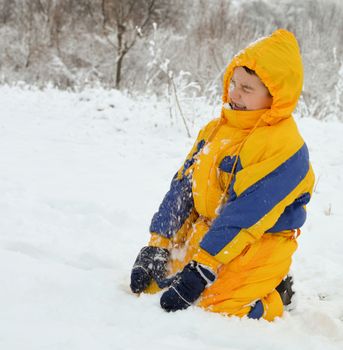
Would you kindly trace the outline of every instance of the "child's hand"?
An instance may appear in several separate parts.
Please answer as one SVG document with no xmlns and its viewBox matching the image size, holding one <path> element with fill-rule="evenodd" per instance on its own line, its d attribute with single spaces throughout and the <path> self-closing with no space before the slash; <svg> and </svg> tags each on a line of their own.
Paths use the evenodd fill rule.
<svg viewBox="0 0 343 350">
<path fill-rule="evenodd" d="M 169 251 L 166 249 L 151 246 L 143 247 L 137 257 L 131 272 L 131 282 L 130 286 L 133 293 L 140 293 L 144 291 L 148 286 L 153 278 L 158 282 L 164 279 L 166 272 L 166 267 L 169 257 Z"/>
<path fill-rule="evenodd" d="M 162 296 L 160 302 L 162 308 L 168 312 L 180 310 L 188 308 L 191 304 L 199 298 L 201 294 L 207 286 L 214 282 L 216 277 L 211 269 L 192 260 L 190 263 L 186 265 L 181 273 L 177 275 L 170 287 Z"/>
</svg>

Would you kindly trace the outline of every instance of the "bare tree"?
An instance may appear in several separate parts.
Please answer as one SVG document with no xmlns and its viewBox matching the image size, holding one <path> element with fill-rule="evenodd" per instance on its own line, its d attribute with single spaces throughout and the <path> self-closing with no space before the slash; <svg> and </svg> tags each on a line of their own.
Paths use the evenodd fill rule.
<svg viewBox="0 0 343 350">
<path fill-rule="evenodd" d="M 116 51 L 117 56 L 115 61 L 116 67 L 115 86 L 118 90 L 120 88 L 122 67 L 124 58 L 130 50 L 135 45 L 137 38 L 138 38 L 143 36 L 143 32 L 149 24 L 151 24 L 157 14 L 156 9 L 156 0 L 102 0 L 103 26 L 104 34 L 110 44 Z"/>
<path fill-rule="evenodd" d="M 14 13 L 15 3 L 11 0 L 3 0 L 1 1 L 0 2 L 0 23 L 3 25 L 8 23 L 11 19 Z"/>
</svg>

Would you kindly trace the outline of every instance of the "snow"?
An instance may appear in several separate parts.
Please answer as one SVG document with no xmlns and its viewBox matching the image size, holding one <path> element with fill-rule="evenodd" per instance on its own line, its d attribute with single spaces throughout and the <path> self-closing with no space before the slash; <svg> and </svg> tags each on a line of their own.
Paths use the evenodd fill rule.
<svg viewBox="0 0 343 350">
<path fill-rule="evenodd" d="M 294 258 L 293 271 L 297 293 L 296 308 L 273 323 L 218 315 L 193 307 L 185 311 L 167 314 L 159 306 L 159 295 L 132 296 L 129 289 L 129 275 L 138 251 L 147 242 L 150 221 L 169 185 L 171 179 L 192 145 L 179 119 L 170 120 L 167 104 L 153 98 L 131 97 L 118 92 L 96 89 L 75 93 L 50 89 L 42 91 L 31 88 L 2 86 L 0 90 L 1 115 L 0 122 L 0 349 L 12 350 L 65 349 L 141 349 L 212 349 L 216 350 L 251 349 L 343 349 L 343 256 L 342 252 L 343 202 L 341 191 L 343 176 L 343 124 L 335 122 L 320 122 L 313 119 L 298 119 L 299 126 L 308 144 L 317 180 L 316 190 L 308 210 L 308 220 L 299 239 L 299 248 Z M 195 108 L 191 126 L 194 139 L 198 128 L 216 114 L 202 101 Z"/>
<path fill-rule="evenodd" d="M 206 144 L 203 148 L 202 152 L 204 155 L 208 155 L 210 153 L 210 149 L 211 143 L 207 143 L 209 144 Z"/>
</svg>

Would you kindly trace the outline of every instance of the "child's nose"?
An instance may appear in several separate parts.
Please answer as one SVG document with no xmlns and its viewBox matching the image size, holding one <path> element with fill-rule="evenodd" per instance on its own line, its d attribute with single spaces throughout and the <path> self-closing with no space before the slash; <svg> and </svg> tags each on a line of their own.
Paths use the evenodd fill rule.
<svg viewBox="0 0 343 350">
<path fill-rule="evenodd" d="M 230 91 L 230 95 L 232 99 L 237 100 L 241 99 L 240 98 L 240 95 L 238 89 L 235 87 L 233 87 Z"/>
</svg>

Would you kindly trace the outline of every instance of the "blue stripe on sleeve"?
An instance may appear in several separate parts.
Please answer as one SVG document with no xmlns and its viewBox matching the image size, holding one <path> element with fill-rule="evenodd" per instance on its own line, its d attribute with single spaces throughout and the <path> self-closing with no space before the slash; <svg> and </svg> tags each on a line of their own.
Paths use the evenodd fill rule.
<svg viewBox="0 0 343 350">
<path fill-rule="evenodd" d="M 186 170 L 193 165 L 197 154 L 201 151 L 205 144 L 205 140 L 203 139 L 198 142 L 195 150 L 190 159 L 185 160 L 182 170 L 182 179 L 177 178 L 178 174 L 175 175 L 172 181 L 170 189 L 165 196 L 157 212 L 153 217 L 150 227 L 150 232 L 154 232 L 162 235 L 168 238 L 172 237 L 182 226 L 190 214 L 194 206 L 194 203 L 192 193 L 192 186 L 191 177 L 185 175 Z"/>
<path fill-rule="evenodd" d="M 196 151 L 193 153 L 191 158 L 186 160 L 183 166 L 182 173 L 183 176 L 185 176 L 185 173 L 188 168 L 192 166 L 195 160 L 195 157 L 200 151 L 204 146 L 205 145 L 205 141 L 203 138 L 202 140 L 198 142 Z"/>
<path fill-rule="evenodd" d="M 202 241 L 200 246 L 212 255 L 216 255 L 231 241 L 232 241 L 242 228 L 249 228 L 255 224 L 281 201 L 303 180 L 309 170 L 309 159 L 308 150 L 305 143 L 301 149 L 272 172 L 250 187 L 234 200 L 226 203 L 220 214 L 214 222 Z"/>
<path fill-rule="evenodd" d="M 286 230 L 290 230 L 294 229 L 299 228 L 305 223 L 306 219 L 306 211 L 304 207 L 310 200 L 310 193 L 305 193 L 300 197 L 293 202 L 292 204 L 287 207 L 274 226 L 267 231 L 267 233 L 274 233 Z"/>
<path fill-rule="evenodd" d="M 183 177 L 180 181 L 175 176 L 172 181 L 170 189 L 165 196 L 161 204 L 157 213 L 153 216 L 150 228 L 150 232 L 155 232 L 169 238 L 173 236 L 181 227 L 192 211 L 194 205 L 192 193 L 192 185 L 189 177 Z"/>
</svg>

